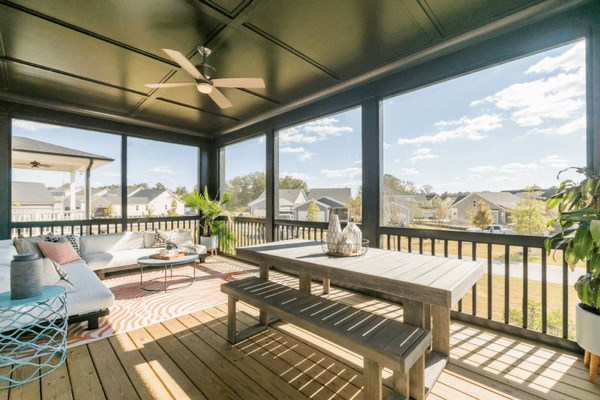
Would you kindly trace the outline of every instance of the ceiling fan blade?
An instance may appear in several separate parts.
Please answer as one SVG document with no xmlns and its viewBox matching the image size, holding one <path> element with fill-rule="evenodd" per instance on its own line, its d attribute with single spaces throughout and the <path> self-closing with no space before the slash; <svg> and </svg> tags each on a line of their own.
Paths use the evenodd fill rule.
<svg viewBox="0 0 600 400">
<path fill-rule="evenodd" d="M 225 78 L 221 79 L 212 79 L 211 81 L 215 87 L 238 88 L 265 88 L 265 84 L 263 78 Z"/>
<path fill-rule="evenodd" d="M 163 48 L 162 50 L 174 61 L 182 67 L 182 68 L 196 79 L 206 80 L 202 74 L 198 70 L 183 54 L 178 51 Z"/>
<path fill-rule="evenodd" d="M 221 108 L 223 109 L 228 108 L 232 106 L 231 102 L 216 88 L 213 87 L 212 91 L 208 94 L 213 101 Z"/>
<path fill-rule="evenodd" d="M 168 88 L 181 87 L 190 86 L 194 86 L 197 84 L 194 82 L 185 82 L 181 83 L 165 83 L 149 84 L 145 84 L 146 87 L 151 88 Z"/>
</svg>

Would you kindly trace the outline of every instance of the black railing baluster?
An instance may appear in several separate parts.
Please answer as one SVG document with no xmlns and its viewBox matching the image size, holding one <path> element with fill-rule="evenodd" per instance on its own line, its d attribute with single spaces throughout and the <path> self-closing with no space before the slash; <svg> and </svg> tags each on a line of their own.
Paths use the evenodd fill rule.
<svg viewBox="0 0 600 400">
<path fill-rule="evenodd" d="M 431 245 L 431 255 L 435 255 L 436 251 L 435 250 L 436 244 L 436 240 L 434 239 L 430 239 Z"/>
<path fill-rule="evenodd" d="M 510 309 L 510 250 L 510 246 L 506 245 L 505 246 L 504 258 L 505 264 L 505 288 L 504 295 L 505 299 L 504 308 L 504 321 L 507 325 L 509 323 Z"/>
<path fill-rule="evenodd" d="M 412 253 L 412 237 L 408 236 L 407 238 L 408 242 L 407 248 L 408 246 L 408 252 L 411 253 Z"/>
<path fill-rule="evenodd" d="M 423 238 L 421 237 L 419 237 L 419 254 L 423 254 Z"/>
<path fill-rule="evenodd" d="M 444 257 L 448 258 L 449 254 L 449 247 L 448 240 L 446 239 L 444 239 Z"/>
<path fill-rule="evenodd" d="M 528 327 L 528 260 L 529 248 L 525 245 L 522 250 L 523 252 L 523 302 L 522 307 L 523 321 L 522 325 L 524 329 Z"/>
</svg>

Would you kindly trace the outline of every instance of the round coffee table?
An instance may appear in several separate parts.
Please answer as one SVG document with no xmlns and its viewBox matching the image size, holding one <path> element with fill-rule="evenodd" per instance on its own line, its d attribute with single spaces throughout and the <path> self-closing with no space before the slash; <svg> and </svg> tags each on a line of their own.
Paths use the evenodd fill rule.
<svg viewBox="0 0 600 400">
<path fill-rule="evenodd" d="M 140 266 L 140 288 L 147 291 L 163 291 L 167 292 L 169 279 L 176 278 L 189 278 L 189 284 L 182 286 L 178 286 L 177 289 L 190 286 L 195 281 L 196 273 L 196 267 L 193 268 L 193 276 L 187 275 L 173 275 L 173 266 L 194 263 L 198 258 L 198 254 L 194 253 L 186 253 L 184 256 L 172 259 L 162 259 L 150 258 L 150 256 L 145 256 L 138 259 L 137 261 Z M 146 283 L 156 281 L 163 278 L 157 278 L 149 279 L 145 283 L 143 278 L 144 274 L 144 267 L 163 267 L 164 275 L 164 289 L 160 289 L 150 288 L 145 285 Z M 170 267 L 170 274 L 168 274 L 168 270 Z"/>
</svg>

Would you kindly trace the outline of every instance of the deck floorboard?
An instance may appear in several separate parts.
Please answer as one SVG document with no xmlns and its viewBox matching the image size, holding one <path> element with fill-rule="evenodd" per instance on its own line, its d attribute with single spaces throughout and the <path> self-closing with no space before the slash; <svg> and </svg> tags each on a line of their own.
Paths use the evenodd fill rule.
<svg viewBox="0 0 600 400">
<path fill-rule="evenodd" d="M 259 334 L 232 346 L 227 342 L 226 303 L 195 313 L 69 349 L 66 363 L 54 373 L 23 386 L 8 390 L 0 390 L 0 399 L 19 400 L 42 399 L 102 400 L 107 399 L 287 399 L 312 400 L 330 399 L 361 400 L 364 381 L 361 357 L 336 344 L 284 322 L 278 322 Z M 551 399 L 572 400 L 600 398 L 600 385 L 590 383 L 588 372 L 580 355 L 453 320 L 451 328 L 451 359 L 429 396 L 429 400 L 528 400 Z M 397 305 L 331 287 L 328 297 L 386 317 L 402 319 L 402 308 Z M 240 302 L 238 309 L 239 329 L 255 324 L 259 315 L 257 310 Z M 272 273 L 273 280 L 297 287 L 297 279 L 278 273 Z M 391 371 L 383 370 L 384 396 L 391 391 L 392 380 Z M 321 286 L 314 284 L 312 293 L 319 293 Z"/>
</svg>

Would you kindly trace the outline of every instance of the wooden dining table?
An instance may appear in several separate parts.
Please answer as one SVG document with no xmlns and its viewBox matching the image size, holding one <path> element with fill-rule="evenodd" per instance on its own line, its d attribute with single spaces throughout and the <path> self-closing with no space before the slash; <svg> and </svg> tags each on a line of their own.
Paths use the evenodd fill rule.
<svg viewBox="0 0 600 400">
<path fill-rule="evenodd" d="M 452 307 L 456 305 L 480 278 L 484 272 L 484 266 L 481 262 L 370 248 L 363 256 L 349 257 L 332 257 L 325 253 L 320 242 L 297 239 L 282 241 L 238 248 L 235 252 L 240 259 L 259 265 L 261 278 L 269 279 L 269 268 L 274 267 L 297 273 L 299 277 L 299 290 L 311 292 L 312 277 L 317 277 L 323 280 L 323 293 L 328 294 L 330 281 L 357 288 L 401 298 L 404 323 L 432 330 L 432 351 L 428 354 L 425 364 L 424 376 L 426 390 L 431 388 L 445 367 L 450 353 L 450 314 Z M 261 312 L 261 323 L 267 324 L 268 315 Z"/>
</svg>

